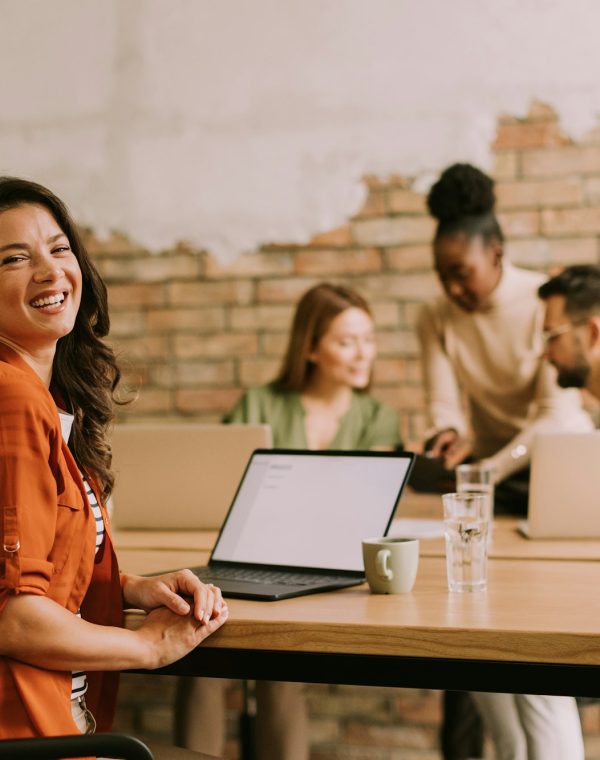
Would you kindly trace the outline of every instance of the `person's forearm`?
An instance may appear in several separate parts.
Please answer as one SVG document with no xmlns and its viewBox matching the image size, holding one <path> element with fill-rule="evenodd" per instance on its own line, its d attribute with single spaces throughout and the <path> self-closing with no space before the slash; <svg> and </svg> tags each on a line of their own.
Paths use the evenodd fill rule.
<svg viewBox="0 0 600 760">
<path fill-rule="evenodd" d="M 46 597 L 27 594 L 12 596 L 0 616 L 0 654 L 37 666 L 57 670 L 119 670 L 131 668 L 150 668 L 155 666 L 152 643 L 139 633 L 116 627 L 96 625 L 83 620 Z"/>
</svg>

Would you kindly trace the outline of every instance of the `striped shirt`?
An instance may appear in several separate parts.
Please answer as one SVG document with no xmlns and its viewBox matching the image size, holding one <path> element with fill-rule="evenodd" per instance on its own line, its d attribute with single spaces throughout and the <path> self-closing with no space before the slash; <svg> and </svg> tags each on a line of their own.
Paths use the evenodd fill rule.
<svg viewBox="0 0 600 760">
<path fill-rule="evenodd" d="M 96 527 L 96 532 L 95 553 L 97 554 L 103 542 L 105 530 L 104 523 L 100 507 L 93 491 L 83 473 L 81 473 L 89 505 L 94 515 Z M 74 699 L 83 696 L 87 690 L 87 678 L 85 672 L 81 671 L 73 671 L 72 676 L 71 699 Z M 63 436 L 67 444 L 74 416 L 60 410 L 59 414 Z M 79 617 L 82 617 L 79 609 L 75 614 Z"/>
</svg>

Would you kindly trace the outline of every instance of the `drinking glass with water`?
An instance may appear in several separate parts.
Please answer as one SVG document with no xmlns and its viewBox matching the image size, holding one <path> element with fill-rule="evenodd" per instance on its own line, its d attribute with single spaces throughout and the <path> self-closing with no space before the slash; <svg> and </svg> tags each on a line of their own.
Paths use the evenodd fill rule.
<svg viewBox="0 0 600 760">
<path fill-rule="evenodd" d="M 487 495 L 468 492 L 443 494 L 444 521 L 448 586 L 450 591 L 476 591 L 485 589 L 487 580 L 487 558 L 489 519 L 489 503 Z"/>
<path fill-rule="evenodd" d="M 456 477 L 456 491 L 460 493 L 470 493 L 481 494 L 486 497 L 488 526 L 488 543 L 491 538 L 493 525 L 494 509 L 494 469 L 482 462 L 474 462 L 476 463 L 464 464 L 457 466 L 455 471 Z"/>
</svg>

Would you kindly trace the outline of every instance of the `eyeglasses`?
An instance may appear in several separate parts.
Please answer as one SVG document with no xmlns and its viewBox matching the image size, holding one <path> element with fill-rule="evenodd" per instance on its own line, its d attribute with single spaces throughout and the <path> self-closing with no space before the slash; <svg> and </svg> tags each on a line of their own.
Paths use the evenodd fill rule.
<svg viewBox="0 0 600 760">
<path fill-rule="evenodd" d="M 542 338 L 546 346 L 556 339 L 558 337 L 570 331 L 576 327 L 586 323 L 588 319 L 581 319 L 560 325 L 553 328 L 542 330 Z"/>
</svg>

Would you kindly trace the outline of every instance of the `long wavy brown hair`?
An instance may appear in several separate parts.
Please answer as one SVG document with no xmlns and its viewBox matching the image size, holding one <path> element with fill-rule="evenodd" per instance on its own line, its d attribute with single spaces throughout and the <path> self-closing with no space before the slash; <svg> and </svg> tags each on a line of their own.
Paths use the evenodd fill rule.
<svg viewBox="0 0 600 760">
<path fill-rule="evenodd" d="M 14 177 L 0 177 L 0 213 L 19 206 L 34 204 L 48 209 L 67 238 L 81 270 L 82 280 L 82 296 L 73 331 L 58 340 L 53 366 L 52 388 L 60 394 L 68 410 L 75 414 L 69 445 L 80 468 L 98 481 L 103 500 L 110 495 L 114 482 L 114 476 L 111 470 L 112 453 L 108 437 L 108 429 L 114 417 L 115 391 L 121 377 L 113 351 L 102 339 L 108 334 L 110 326 L 106 286 L 89 257 L 76 226 L 63 202 L 51 191 L 40 184 Z"/>
<path fill-rule="evenodd" d="M 328 329 L 334 318 L 349 308 L 359 308 L 372 318 L 372 312 L 366 300 L 358 292 L 346 287 L 324 282 L 313 287 L 304 293 L 297 305 L 284 360 L 277 376 L 271 385 L 279 392 L 300 392 L 306 388 L 314 371 L 314 365 L 308 358 Z"/>
</svg>

